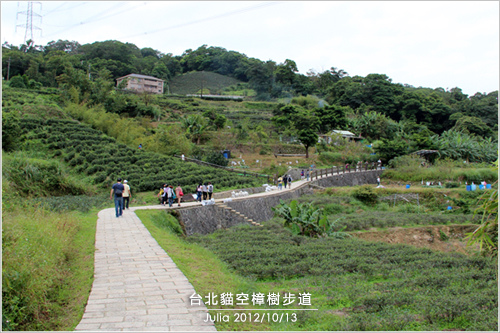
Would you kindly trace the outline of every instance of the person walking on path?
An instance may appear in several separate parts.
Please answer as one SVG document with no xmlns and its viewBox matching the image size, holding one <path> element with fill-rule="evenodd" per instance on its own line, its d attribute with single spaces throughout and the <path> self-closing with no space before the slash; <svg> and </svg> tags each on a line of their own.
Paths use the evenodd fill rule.
<svg viewBox="0 0 500 333">
<path fill-rule="evenodd" d="M 278 183 L 278 189 L 281 190 L 282 190 L 282 184 L 283 180 L 282 177 L 279 177 L 277 181 Z"/>
<path fill-rule="evenodd" d="M 113 184 L 110 193 L 110 199 L 113 199 L 113 195 L 114 193 L 114 198 L 115 208 L 116 218 L 122 216 L 123 210 L 123 197 L 122 197 L 124 189 L 124 185 L 121 183 L 122 179 L 118 177 L 117 182 L 118 183 Z"/>
<path fill-rule="evenodd" d="M 289 176 L 288 174 L 287 179 L 289 186 L 290 190 L 292 187 L 292 178 L 290 174 Z"/>
<path fill-rule="evenodd" d="M 169 207 L 172 207 L 174 196 L 174 192 L 173 187 L 172 185 L 168 185 L 166 189 L 166 196 L 168 201 Z"/>
<path fill-rule="evenodd" d="M 124 188 L 123 195 L 123 209 L 129 209 L 129 202 L 131 198 L 131 190 L 127 180 L 124 180 L 123 184 Z"/>
<path fill-rule="evenodd" d="M 285 190 L 287 188 L 288 178 L 289 177 L 285 174 L 283 178 L 284 186 Z"/>
<path fill-rule="evenodd" d="M 303 169 L 301 172 L 301 180 L 303 180 L 305 176 L 304 171 Z"/>
<path fill-rule="evenodd" d="M 211 182 L 209 182 L 207 187 L 208 193 L 208 199 L 211 200 L 212 198 L 213 190 L 213 186 Z"/>
<path fill-rule="evenodd" d="M 380 186 L 380 177 L 377 177 L 377 185 Z"/>
<path fill-rule="evenodd" d="M 162 205 L 165 205 L 167 201 L 168 197 L 167 194 L 168 184 L 164 184 L 163 186 L 163 190 L 162 199 L 161 201 Z"/>
<path fill-rule="evenodd" d="M 163 204 L 164 190 L 165 184 L 163 184 L 163 185 L 160 189 L 158 194 L 157 195 L 158 200 L 159 198 L 159 203 L 162 204 Z"/>
<path fill-rule="evenodd" d="M 182 198 L 184 194 L 183 195 L 183 191 L 180 185 L 178 185 L 175 191 L 176 193 L 177 200 L 178 202 L 178 206 L 181 206 L 180 201 L 181 203 L 181 198 Z"/>
<path fill-rule="evenodd" d="M 307 181 L 309 181 L 310 173 L 309 169 L 307 169 L 306 173 L 306 177 Z"/>
<path fill-rule="evenodd" d="M 207 184 L 208 183 L 204 183 L 202 186 L 202 188 L 203 200 L 207 200 L 208 191 Z"/>
<path fill-rule="evenodd" d="M 197 188 L 197 196 L 196 201 L 200 201 L 201 203 L 202 195 L 202 184 L 199 184 Z"/>
</svg>

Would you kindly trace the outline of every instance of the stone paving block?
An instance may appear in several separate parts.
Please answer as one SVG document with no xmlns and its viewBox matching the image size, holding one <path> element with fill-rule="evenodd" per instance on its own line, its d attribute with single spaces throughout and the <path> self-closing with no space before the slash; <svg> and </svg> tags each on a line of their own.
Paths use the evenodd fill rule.
<svg viewBox="0 0 500 333">
<path fill-rule="evenodd" d="M 123 322 L 125 317 L 121 316 L 116 316 L 112 315 L 114 316 L 105 316 L 101 318 L 85 318 L 85 324 L 95 324 L 100 323 L 98 324 L 107 323 L 114 323 Z"/>
<path fill-rule="evenodd" d="M 96 245 L 93 286 L 83 318 L 75 330 L 136 331 L 150 330 L 168 331 L 175 327 L 181 327 L 175 330 L 195 331 L 204 326 L 210 331 L 216 330 L 211 322 L 204 325 L 193 325 L 193 320 L 199 322 L 198 314 L 188 307 L 187 298 L 195 292 L 193 287 L 168 255 L 157 243 L 132 211 L 124 213 L 125 218 L 118 221 L 114 217 L 114 209 L 106 209 L 99 212 L 96 233 Z"/>
<path fill-rule="evenodd" d="M 89 324 L 91 323 L 79 323 L 75 329 L 75 331 L 86 330 L 95 330 L 99 329 L 99 328 L 101 324 L 99 323 Z"/>
<path fill-rule="evenodd" d="M 148 309 L 163 309 L 167 308 L 167 305 L 165 304 L 158 304 L 154 305 L 150 305 L 149 304 Z"/>
<path fill-rule="evenodd" d="M 193 318 L 196 318 L 190 313 L 188 314 L 168 314 L 168 319 L 171 320 L 185 320 Z M 204 314 L 205 319 L 206 318 L 206 314 Z"/>
<path fill-rule="evenodd" d="M 104 317 L 104 313 L 103 310 L 99 310 L 101 311 L 85 311 L 84 315 L 83 313 L 83 318 L 100 318 Z"/>
<path fill-rule="evenodd" d="M 166 320 L 167 320 L 168 316 L 167 314 L 163 315 L 145 315 L 137 316 L 131 315 L 125 316 L 124 321 L 127 322 L 137 322 L 135 321 L 142 322 L 155 322 L 153 323 L 162 322 Z"/>
</svg>

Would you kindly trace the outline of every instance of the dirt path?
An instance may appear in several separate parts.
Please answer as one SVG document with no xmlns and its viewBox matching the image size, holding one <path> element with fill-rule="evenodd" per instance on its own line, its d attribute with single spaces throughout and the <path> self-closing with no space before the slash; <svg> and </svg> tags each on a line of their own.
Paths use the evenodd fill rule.
<svg viewBox="0 0 500 333">
<path fill-rule="evenodd" d="M 379 241 L 391 244 L 406 244 L 422 248 L 428 248 L 434 250 L 445 252 L 458 252 L 466 254 L 470 254 L 471 250 L 466 248 L 466 241 L 464 241 L 465 234 L 474 230 L 475 226 L 459 225 L 446 225 L 444 226 L 427 226 L 411 228 L 396 227 L 385 230 L 363 231 L 350 233 L 355 237 L 370 241 Z"/>
</svg>

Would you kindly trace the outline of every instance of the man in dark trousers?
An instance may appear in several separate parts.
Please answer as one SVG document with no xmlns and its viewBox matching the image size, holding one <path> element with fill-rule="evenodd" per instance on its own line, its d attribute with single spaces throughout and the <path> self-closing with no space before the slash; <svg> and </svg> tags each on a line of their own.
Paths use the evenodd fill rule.
<svg viewBox="0 0 500 333">
<path fill-rule="evenodd" d="M 112 188 L 110 192 L 110 199 L 113 199 L 113 195 L 114 193 L 115 210 L 116 216 L 117 218 L 121 216 L 122 216 L 123 210 L 123 197 L 122 197 L 124 189 L 124 185 L 121 183 L 122 179 L 118 177 L 117 182 L 118 183 L 113 184 Z"/>
</svg>

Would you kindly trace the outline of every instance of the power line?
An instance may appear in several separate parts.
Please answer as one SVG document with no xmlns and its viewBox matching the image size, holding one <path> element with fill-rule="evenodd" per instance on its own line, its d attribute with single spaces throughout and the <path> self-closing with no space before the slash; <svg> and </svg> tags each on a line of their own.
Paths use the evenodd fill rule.
<svg viewBox="0 0 500 333">
<path fill-rule="evenodd" d="M 73 6 L 68 8 L 60 9 L 62 7 L 69 3 L 68 2 L 64 2 L 64 3 L 52 10 L 48 12 L 43 15 L 44 17 L 56 12 L 66 11 L 74 9 L 83 5 L 86 5 L 87 3 L 88 2 L 77 3 L 77 4 Z"/>
<path fill-rule="evenodd" d="M 133 10 L 141 6 L 147 5 L 144 3 L 140 5 L 107 15 L 103 16 L 105 14 L 111 12 L 118 7 L 120 7 L 124 5 L 124 3 L 119 3 L 119 5 L 114 5 L 114 9 L 110 8 L 107 9 L 97 14 L 92 16 L 92 17 L 75 24 L 67 26 L 64 27 L 64 29 L 54 33 L 52 33 L 48 35 L 49 37 L 55 35 L 59 34 L 59 33 L 67 31 L 76 27 L 91 23 L 100 21 L 108 18 L 114 16 L 121 14 L 128 11 Z M 57 26 L 60 27 L 62 26 Z"/>
<path fill-rule="evenodd" d="M 259 5 L 233 11 L 214 16 L 196 20 L 182 24 L 175 25 L 145 32 L 139 34 L 120 37 L 124 39 L 128 38 L 132 38 L 145 35 L 152 34 L 172 29 L 174 29 L 204 22 L 224 17 L 234 15 L 236 14 L 253 10 L 260 8 L 277 4 L 280 2 L 267 2 Z"/>
</svg>

